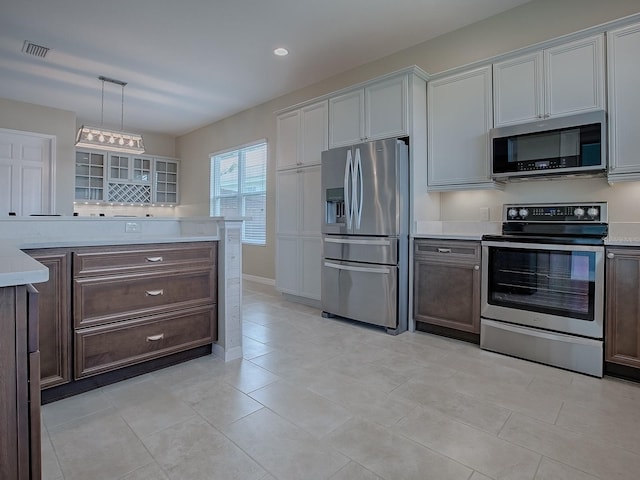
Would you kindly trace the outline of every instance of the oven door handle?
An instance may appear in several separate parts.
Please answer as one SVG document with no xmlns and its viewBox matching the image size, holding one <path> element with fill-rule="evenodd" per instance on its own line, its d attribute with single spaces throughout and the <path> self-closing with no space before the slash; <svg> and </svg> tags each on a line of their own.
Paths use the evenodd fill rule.
<svg viewBox="0 0 640 480">
<path fill-rule="evenodd" d="M 604 245 L 578 245 L 556 244 L 520 243 L 522 242 L 502 241 L 482 241 L 481 244 L 484 247 L 492 247 L 512 249 L 542 250 L 549 251 L 567 251 L 600 252 L 604 252 Z"/>
</svg>

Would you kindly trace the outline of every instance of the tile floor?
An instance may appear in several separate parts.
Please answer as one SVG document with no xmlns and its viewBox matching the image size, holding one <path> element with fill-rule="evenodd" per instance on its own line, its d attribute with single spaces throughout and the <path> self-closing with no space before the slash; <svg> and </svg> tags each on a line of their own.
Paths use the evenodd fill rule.
<svg viewBox="0 0 640 480">
<path fill-rule="evenodd" d="M 473 480 L 500 479 L 571 480 L 637 480 L 640 476 L 640 385 L 609 378 L 600 380 L 483 351 L 476 346 L 422 333 L 390 336 L 379 330 L 336 320 L 322 319 L 318 310 L 284 301 L 270 287 L 246 281 L 244 299 L 244 359 L 227 363 L 210 356 L 43 406 L 43 479 L 88 480 L 321 479 L 344 480 L 402 479 Z"/>
</svg>

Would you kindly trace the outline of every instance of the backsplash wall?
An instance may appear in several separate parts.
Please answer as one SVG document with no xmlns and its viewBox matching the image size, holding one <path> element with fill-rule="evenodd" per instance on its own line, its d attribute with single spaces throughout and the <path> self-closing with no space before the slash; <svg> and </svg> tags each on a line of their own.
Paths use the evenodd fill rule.
<svg viewBox="0 0 640 480">
<path fill-rule="evenodd" d="M 476 221 L 480 219 L 480 209 L 487 206 L 490 210 L 490 220 L 498 222 L 502 220 L 502 205 L 506 203 L 592 202 L 608 202 L 609 222 L 640 222 L 640 182 L 626 182 L 611 184 L 604 177 L 569 179 L 565 178 L 523 181 L 512 181 L 507 183 L 504 191 L 492 190 L 482 190 L 441 193 L 441 221 Z"/>
<path fill-rule="evenodd" d="M 175 207 L 134 206 L 128 205 L 123 206 L 119 205 L 112 205 L 104 204 L 100 205 L 90 204 L 74 204 L 74 212 L 83 217 L 94 216 L 99 216 L 102 214 L 107 217 L 122 216 L 127 216 L 144 217 L 148 215 L 154 217 L 177 217 L 179 215 Z"/>
</svg>

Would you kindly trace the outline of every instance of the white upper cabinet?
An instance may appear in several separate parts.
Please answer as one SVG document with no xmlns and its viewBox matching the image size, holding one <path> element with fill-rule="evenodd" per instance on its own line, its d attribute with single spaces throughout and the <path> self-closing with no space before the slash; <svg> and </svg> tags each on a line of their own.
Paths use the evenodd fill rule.
<svg viewBox="0 0 640 480">
<path fill-rule="evenodd" d="M 342 94 L 329 99 L 329 110 L 330 114 L 329 125 L 329 148 L 359 143 L 365 139 L 364 102 L 364 89 L 357 89 L 359 90 Z"/>
<path fill-rule="evenodd" d="M 494 110 L 496 127 L 541 119 L 590 111 L 604 108 L 605 89 L 604 36 L 598 35 L 546 49 L 494 64 L 493 69 Z"/>
<path fill-rule="evenodd" d="M 329 148 L 349 145 L 366 141 L 408 135 L 409 121 L 409 108 L 408 101 L 409 82 L 408 75 L 404 74 L 374 82 L 364 87 L 335 96 L 329 99 Z"/>
<path fill-rule="evenodd" d="M 320 153 L 328 147 L 328 102 L 324 100 L 295 110 L 283 113 L 277 116 L 277 137 L 276 148 L 277 166 L 279 170 L 304 166 L 320 164 L 321 160 Z"/>
<path fill-rule="evenodd" d="M 609 157 L 609 181 L 634 180 L 640 180 L 640 133 L 640 97 L 638 90 L 640 83 L 640 63 L 637 58 L 640 51 L 640 24 L 634 24 L 626 27 L 607 32 L 608 83 Z"/>
<path fill-rule="evenodd" d="M 495 188 L 496 184 L 490 178 L 489 149 L 488 133 L 492 125 L 491 65 L 429 81 L 427 86 L 428 124 L 428 188 L 432 191 L 485 188 Z"/>
<path fill-rule="evenodd" d="M 321 162 L 321 152 L 328 148 L 328 102 L 325 100 L 301 108 L 301 135 L 302 141 L 300 159 L 302 165 L 319 165 Z"/>
<path fill-rule="evenodd" d="M 276 148 L 277 168 L 280 169 L 294 167 L 298 166 L 300 147 L 300 133 L 301 123 L 300 119 L 301 115 L 300 110 L 295 110 L 277 116 L 277 139 Z"/>
</svg>

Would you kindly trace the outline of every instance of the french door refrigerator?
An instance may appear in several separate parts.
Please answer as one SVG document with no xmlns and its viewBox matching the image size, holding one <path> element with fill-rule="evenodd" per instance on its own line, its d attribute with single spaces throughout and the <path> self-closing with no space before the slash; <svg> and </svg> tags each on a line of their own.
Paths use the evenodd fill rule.
<svg viewBox="0 0 640 480">
<path fill-rule="evenodd" d="M 408 176 L 409 166 L 408 145 L 400 139 L 388 139 L 322 151 L 321 171 L 323 218 L 322 232 L 323 236 L 322 285 L 321 303 L 324 317 L 339 316 L 385 327 L 390 335 L 406 331 L 408 314 L 409 184 Z"/>
</svg>

